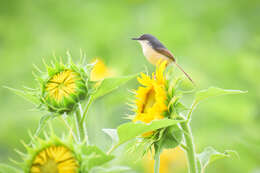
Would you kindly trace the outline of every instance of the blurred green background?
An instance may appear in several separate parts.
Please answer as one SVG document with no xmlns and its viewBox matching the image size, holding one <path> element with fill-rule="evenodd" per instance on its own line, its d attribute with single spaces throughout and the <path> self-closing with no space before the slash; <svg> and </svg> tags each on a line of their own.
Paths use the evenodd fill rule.
<svg viewBox="0 0 260 173">
<path fill-rule="evenodd" d="M 41 62 L 43 57 L 48 63 L 52 56 L 54 51 L 57 56 L 64 56 L 68 49 L 76 61 L 78 60 L 80 47 L 86 53 L 89 60 L 99 56 L 107 66 L 115 71 L 118 76 L 142 71 L 146 65 L 151 71 L 153 67 L 143 57 L 140 46 L 129 38 L 146 33 L 152 34 L 159 38 L 176 56 L 180 65 L 190 74 L 200 88 L 206 88 L 210 86 L 217 86 L 222 88 L 248 90 L 248 94 L 218 97 L 213 99 L 204 101 L 194 112 L 192 125 L 197 151 L 201 152 L 205 146 L 211 145 L 220 151 L 227 149 L 235 149 L 239 154 L 241 159 L 225 159 L 213 164 L 206 171 L 210 173 L 228 173 L 232 172 L 241 173 L 255 173 L 260 171 L 260 30 L 260 0 L 226 0 L 222 1 L 210 0 L 185 1 L 181 0 L 126 0 L 122 1 L 114 0 L 73 0 L 67 1 L 55 0 L 0 0 L 0 86 L 7 85 L 16 88 L 24 86 L 36 86 L 32 74 L 33 64 L 43 67 Z M 29 141 L 28 130 L 35 130 L 42 114 L 32 110 L 33 106 L 4 88 L 0 87 L 0 162 L 9 163 L 8 158 L 18 158 L 13 148 L 23 149 L 20 140 Z M 137 88 L 135 79 L 119 90 L 99 100 L 92 106 L 88 123 L 91 142 L 106 150 L 110 146 L 109 139 L 100 129 L 104 128 L 114 128 L 121 123 L 128 120 L 122 119 L 129 111 L 126 104 L 132 96 L 127 90 Z M 142 163 L 134 160 L 124 164 L 132 165 L 135 172 L 143 172 Z"/>
</svg>

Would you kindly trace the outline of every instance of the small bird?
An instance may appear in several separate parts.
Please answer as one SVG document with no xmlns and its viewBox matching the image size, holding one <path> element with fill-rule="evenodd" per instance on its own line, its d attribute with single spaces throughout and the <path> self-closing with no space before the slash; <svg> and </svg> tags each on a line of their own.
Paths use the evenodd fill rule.
<svg viewBox="0 0 260 173">
<path fill-rule="evenodd" d="M 192 83 L 194 83 L 190 76 L 177 64 L 176 60 L 173 55 L 157 38 L 150 34 L 144 34 L 138 38 L 132 38 L 132 40 L 136 40 L 140 43 L 142 47 L 143 53 L 146 58 L 151 64 L 155 65 L 157 64 L 159 60 L 166 60 L 168 65 L 169 64 L 172 63 L 172 62 L 176 64 L 176 65 L 186 76 Z"/>
</svg>

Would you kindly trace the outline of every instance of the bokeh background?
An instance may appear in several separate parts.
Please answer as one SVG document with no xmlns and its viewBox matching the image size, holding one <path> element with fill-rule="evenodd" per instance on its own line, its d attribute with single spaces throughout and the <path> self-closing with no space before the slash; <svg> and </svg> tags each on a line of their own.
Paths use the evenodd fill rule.
<svg viewBox="0 0 260 173">
<path fill-rule="evenodd" d="M 206 88 L 210 86 L 217 86 L 222 88 L 248 90 L 248 94 L 218 97 L 204 102 L 198 106 L 193 115 L 192 127 L 198 152 L 202 151 L 204 147 L 210 145 L 221 151 L 228 149 L 234 149 L 239 153 L 240 159 L 224 159 L 213 164 L 207 169 L 207 173 L 228 173 L 232 172 L 241 173 L 258 173 L 260 169 L 260 31 L 260 0 L 226 0 L 222 1 L 212 0 L 199 0 L 195 1 L 171 0 L 126 0 L 122 1 L 114 0 L 73 0 L 67 1 L 55 0 L 0 0 L 0 86 L 7 85 L 16 88 L 24 86 L 34 86 L 35 82 L 32 76 L 33 64 L 43 67 L 42 62 L 43 57 L 48 63 L 54 53 L 58 56 L 64 57 L 68 49 L 76 61 L 79 56 L 79 49 L 85 51 L 90 62 L 95 58 L 101 59 L 113 75 L 123 75 L 135 73 L 142 71 L 147 67 L 151 72 L 153 68 L 143 57 L 140 46 L 129 38 L 138 36 L 144 33 L 149 33 L 158 37 L 176 56 L 180 65 L 190 74 L 200 88 Z M 10 157 L 15 159 L 19 157 L 14 151 L 14 147 L 23 150 L 20 140 L 29 141 L 28 130 L 35 130 L 42 113 L 32 110 L 33 106 L 4 88 L 0 87 L 0 162 L 7 163 Z M 117 91 L 97 101 L 91 108 L 88 126 L 91 141 L 105 150 L 110 146 L 109 138 L 102 132 L 101 128 L 113 128 L 125 121 L 124 117 L 129 111 L 126 104 L 132 96 L 127 90 L 137 88 L 137 82 L 134 80 Z M 173 151 L 165 151 L 163 160 L 164 173 L 171 172 L 187 172 L 184 154 L 178 149 Z M 130 172 L 151 173 L 152 162 L 146 159 L 127 158 L 125 161 L 123 155 L 120 162 L 133 168 Z M 57 128 L 61 133 L 62 127 L 57 123 Z"/>
</svg>

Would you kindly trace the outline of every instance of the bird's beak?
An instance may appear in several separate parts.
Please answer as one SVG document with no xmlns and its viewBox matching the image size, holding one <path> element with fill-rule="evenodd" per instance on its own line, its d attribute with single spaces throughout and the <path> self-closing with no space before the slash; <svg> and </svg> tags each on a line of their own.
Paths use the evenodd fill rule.
<svg viewBox="0 0 260 173">
<path fill-rule="evenodd" d="M 140 38 L 132 38 L 132 40 L 140 40 Z"/>
</svg>

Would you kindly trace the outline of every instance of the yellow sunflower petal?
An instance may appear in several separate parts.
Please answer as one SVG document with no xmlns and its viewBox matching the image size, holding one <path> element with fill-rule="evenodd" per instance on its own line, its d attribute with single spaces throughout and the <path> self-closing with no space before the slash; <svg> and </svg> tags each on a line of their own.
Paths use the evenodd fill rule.
<svg viewBox="0 0 260 173">
<path fill-rule="evenodd" d="M 44 149 L 36 155 L 36 156 L 32 164 L 30 171 L 30 173 L 77 173 L 78 163 L 73 154 L 67 147 L 63 146 L 51 146 L 49 147 Z"/>
<path fill-rule="evenodd" d="M 152 77 L 150 77 L 143 73 L 141 73 L 141 77 L 137 77 L 138 81 L 142 86 L 139 87 L 135 92 L 136 99 L 135 102 L 137 109 L 135 109 L 136 113 L 136 115 L 134 119 L 133 120 L 134 122 L 139 121 L 147 123 L 150 123 L 151 121 L 160 119 L 164 118 L 164 112 L 167 111 L 167 92 L 165 88 L 165 79 L 163 74 L 166 66 L 167 61 L 160 63 L 160 65 L 157 65 L 156 71 L 155 75 L 153 72 Z"/>
</svg>

